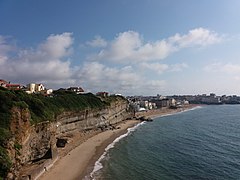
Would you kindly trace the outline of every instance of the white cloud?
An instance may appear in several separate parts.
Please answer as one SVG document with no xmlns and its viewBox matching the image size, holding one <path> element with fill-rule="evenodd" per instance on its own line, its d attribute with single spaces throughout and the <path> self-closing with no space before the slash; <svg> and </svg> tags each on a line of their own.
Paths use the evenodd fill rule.
<svg viewBox="0 0 240 180">
<path fill-rule="evenodd" d="M 147 69 L 158 73 L 159 74 L 160 74 L 169 69 L 169 66 L 167 64 L 153 63 L 141 63 L 140 66 L 141 69 L 145 70 Z"/>
<path fill-rule="evenodd" d="M 235 75 L 234 80 L 239 81 L 240 81 L 240 76 L 236 76 Z"/>
<path fill-rule="evenodd" d="M 147 81 L 145 86 L 143 87 L 146 88 L 147 91 L 145 92 L 155 92 L 155 94 L 159 93 L 160 92 L 164 89 L 165 89 L 166 83 L 164 80 L 149 80 L 151 81 Z"/>
<path fill-rule="evenodd" d="M 96 55 L 90 56 L 90 59 L 94 60 L 105 59 L 112 61 L 114 61 L 120 63 L 128 63 L 140 61 L 145 61 L 152 60 L 163 59 L 168 56 L 170 52 L 174 50 L 174 48 L 164 40 L 154 42 L 154 43 L 149 42 L 144 44 L 142 38 L 140 37 L 139 33 L 132 31 L 126 31 L 128 32 L 119 33 L 115 39 L 104 49 L 103 49 Z"/>
<path fill-rule="evenodd" d="M 178 72 L 184 70 L 182 69 L 188 68 L 188 65 L 185 63 L 178 63 L 180 64 L 176 64 L 170 65 L 170 69 L 169 67 L 170 71 L 174 72 Z"/>
<path fill-rule="evenodd" d="M 28 83 L 33 81 L 36 82 L 45 82 L 52 85 L 55 85 L 59 83 L 59 81 L 65 80 L 65 84 L 72 83 L 71 77 L 72 73 L 72 69 L 70 67 L 70 62 L 67 60 L 62 60 L 65 56 L 69 55 L 73 41 L 72 34 L 70 33 L 62 33 L 64 34 L 52 35 L 49 36 L 44 43 L 40 44 L 37 48 L 21 49 L 18 51 L 16 56 L 12 57 L 6 54 L 6 58 L 1 62 L 0 71 L 0 76 L 8 79 L 14 81 L 22 83 Z M 0 57 L 5 54 L 1 50 Z"/>
<path fill-rule="evenodd" d="M 39 46 L 38 50 L 41 55 L 53 58 L 61 58 L 67 55 L 69 55 L 70 52 L 71 54 L 71 48 L 70 48 L 73 42 L 72 33 L 61 33 L 63 34 L 54 35 L 50 35 L 44 43 Z"/>
<path fill-rule="evenodd" d="M 85 63 L 83 67 L 79 69 L 78 75 L 81 80 L 89 89 L 108 90 L 115 90 L 117 89 L 126 90 L 129 88 L 131 89 L 141 78 L 136 74 L 135 74 L 130 66 L 118 69 L 119 68 L 111 68 L 97 62 L 92 62 L 90 63 Z"/>
<path fill-rule="evenodd" d="M 240 66 L 239 64 L 225 63 L 227 64 L 219 63 L 212 63 L 214 64 L 210 64 L 204 67 L 204 70 L 208 72 L 219 72 L 233 74 L 240 74 Z"/>
<path fill-rule="evenodd" d="M 159 80 L 149 81 L 143 77 L 138 74 L 138 72 L 135 72 L 131 66 L 126 66 L 122 68 L 111 68 L 97 62 L 93 62 L 89 63 L 85 63 L 83 67 L 79 69 L 77 73 L 81 83 L 82 84 L 88 89 L 93 89 L 96 91 L 109 91 L 113 93 L 116 93 L 131 94 L 134 92 L 137 94 L 144 94 L 151 93 L 156 94 L 160 89 L 164 88 L 165 84 L 164 80 Z"/>
<path fill-rule="evenodd" d="M 2 38 L 0 44 L 0 57 L 4 56 L 4 60 L 1 60 L 0 73 L 0 77 L 13 82 L 21 83 L 24 85 L 31 82 L 43 83 L 50 88 L 54 88 L 67 87 L 71 85 L 78 85 L 93 92 L 100 91 L 108 91 L 114 93 L 132 94 L 134 92 L 137 94 L 156 94 L 159 90 L 165 86 L 165 82 L 162 80 L 149 80 L 141 76 L 141 72 L 135 70 L 136 67 L 129 66 L 119 67 L 109 67 L 98 62 L 83 62 L 83 66 L 77 65 L 72 65 L 68 58 L 68 57 L 72 51 L 73 38 L 71 33 L 61 33 L 63 34 L 51 35 L 43 42 L 39 44 L 36 48 L 21 49 L 17 49 L 11 57 L 11 45 L 8 45 Z M 133 36 L 132 43 L 128 46 L 138 46 L 135 41 L 137 38 Z M 163 65 L 163 71 L 168 65 Z M 124 44 L 123 38 L 120 42 Z M 161 69 L 160 63 L 157 67 Z M 149 68 L 154 67 L 150 65 Z"/>
<path fill-rule="evenodd" d="M 86 44 L 93 47 L 106 47 L 107 45 L 107 41 L 105 40 L 100 36 L 96 36 L 94 37 L 96 38 L 91 41 L 87 41 Z"/>
<path fill-rule="evenodd" d="M 7 45 L 6 38 L 6 37 L 0 35 L 0 54 L 3 55 L 7 54 L 7 51 L 8 53 L 11 49 L 12 51 L 12 46 L 8 44 Z"/>
<path fill-rule="evenodd" d="M 184 35 L 180 36 L 182 35 L 177 34 L 174 36 L 169 38 L 169 42 L 176 45 L 177 47 L 182 48 L 198 45 L 199 46 L 204 46 L 214 44 L 221 42 L 222 38 L 216 32 L 208 30 L 208 29 L 201 28 L 197 28 L 197 29 L 190 30 L 188 34 Z"/>
<path fill-rule="evenodd" d="M 202 28 L 198 28 L 189 31 L 189 33 L 185 35 L 181 35 L 177 34 L 167 39 L 158 40 L 154 42 L 145 42 L 138 32 L 132 31 L 128 31 L 121 33 L 119 33 L 113 41 L 109 43 L 107 47 L 103 49 L 97 54 L 90 56 L 89 59 L 94 60 L 108 60 L 113 62 L 122 63 L 133 63 L 145 61 L 152 61 L 164 59 L 172 53 L 178 51 L 183 48 L 197 46 L 205 46 L 218 43 L 223 39 L 218 34 L 214 32 L 207 29 Z"/>
<path fill-rule="evenodd" d="M 161 74 L 165 72 L 177 72 L 181 71 L 189 66 L 185 63 L 174 64 L 166 65 L 168 64 L 154 63 L 147 63 L 143 62 L 145 63 L 140 63 L 139 67 L 144 71 L 146 70 L 150 70 L 159 74 Z"/>
<path fill-rule="evenodd" d="M 187 35 L 176 35 L 166 39 L 158 40 L 154 42 L 144 42 L 144 40 L 138 32 L 129 31 L 118 34 L 114 40 L 108 43 L 100 36 L 96 36 L 94 40 L 88 42 L 88 45 L 94 47 L 104 47 L 99 54 L 91 57 L 93 61 L 81 61 L 81 65 L 72 64 L 69 58 L 73 50 L 73 43 L 74 41 L 72 33 L 66 33 L 51 35 L 41 43 L 35 47 L 31 47 L 22 49 L 14 46 L 4 37 L 0 36 L 0 78 L 19 83 L 26 84 L 32 82 L 41 82 L 51 88 L 67 87 L 73 85 L 80 86 L 93 92 L 98 91 L 109 91 L 114 93 L 131 94 L 155 94 L 163 92 L 168 84 L 159 76 L 155 76 L 151 79 L 152 75 L 146 75 L 150 70 L 162 75 L 165 72 L 181 71 L 189 66 L 185 63 L 173 64 L 160 63 L 155 61 L 165 58 L 174 52 L 186 47 L 193 46 L 203 46 L 219 42 L 217 39 L 220 39 L 217 34 L 204 29 L 190 31 Z M 112 61 L 125 64 L 120 66 L 111 67 L 98 61 L 99 59 Z M 225 66 L 225 70 L 230 69 L 235 72 L 240 72 L 240 67 L 229 64 Z M 202 38 L 206 40 L 200 40 Z"/>
<path fill-rule="evenodd" d="M 8 58 L 8 54 L 7 56 L 8 52 L 9 52 L 14 49 L 14 47 L 10 45 L 6 42 L 7 40 L 7 38 L 0 35 L 0 65 L 3 65 L 6 61 Z"/>
</svg>

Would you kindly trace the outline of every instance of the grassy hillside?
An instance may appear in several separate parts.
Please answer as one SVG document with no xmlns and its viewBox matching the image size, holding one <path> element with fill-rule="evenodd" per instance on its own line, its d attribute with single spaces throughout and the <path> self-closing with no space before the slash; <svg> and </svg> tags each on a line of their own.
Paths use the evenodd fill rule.
<svg viewBox="0 0 240 180">
<path fill-rule="evenodd" d="M 50 121 L 55 119 L 55 117 L 64 111 L 76 111 L 83 110 L 87 108 L 94 109 L 100 109 L 105 107 L 109 105 L 115 98 L 111 98 L 104 101 L 94 95 L 90 93 L 86 94 L 80 94 L 78 95 L 74 93 L 70 92 L 62 92 L 64 91 L 55 92 L 52 97 L 44 97 L 43 95 L 31 94 L 27 94 L 23 91 L 20 90 L 16 91 L 9 91 L 4 88 L 0 87 L 0 178 L 5 177 L 7 172 L 11 165 L 11 163 L 7 155 L 5 148 L 8 139 L 12 136 L 9 130 L 10 121 L 11 117 L 11 110 L 13 107 L 28 108 L 31 114 L 31 122 L 32 124 L 47 120 Z"/>
</svg>

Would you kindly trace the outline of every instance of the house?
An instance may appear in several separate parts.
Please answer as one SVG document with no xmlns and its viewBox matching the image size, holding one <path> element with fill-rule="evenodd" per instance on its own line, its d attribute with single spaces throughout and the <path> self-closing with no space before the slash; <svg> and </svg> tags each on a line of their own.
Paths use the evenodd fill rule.
<svg viewBox="0 0 240 180">
<path fill-rule="evenodd" d="M 154 109 L 153 108 L 152 102 L 148 102 L 148 109 L 150 110 Z"/>
<path fill-rule="evenodd" d="M 29 83 L 31 84 L 28 84 L 26 89 L 26 93 L 30 94 L 34 93 L 38 94 L 42 94 L 47 95 L 52 94 L 53 90 L 51 89 L 46 89 L 43 84 L 39 83 L 41 84 Z"/>
<path fill-rule="evenodd" d="M 189 105 L 189 101 L 185 100 L 183 102 L 184 105 Z"/>
<path fill-rule="evenodd" d="M 161 99 L 155 99 L 151 101 L 156 104 L 157 108 L 168 107 L 169 107 L 169 99 L 165 98 L 167 99 L 163 99 L 159 100 Z"/>
<path fill-rule="evenodd" d="M 174 107 L 176 106 L 176 100 L 173 98 L 172 97 L 169 101 L 169 106 Z"/>
<path fill-rule="evenodd" d="M 9 90 L 17 90 L 21 89 L 21 85 L 19 84 L 6 84 L 6 88 Z"/>
<path fill-rule="evenodd" d="M 77 94 L 83 93 L 85 91 L 80 87 L 71 87 L 66 90 L 74 92 Z"/>
<path fill-rule="evenodd" d="M 36 93 L 40 93 L 40 92 L 45 90 L 45 88 L 43 84 L 39 84 L 31 83 L 27 85 L 27 91 L 25 91 L 29 94 Z"/>
<path fill-rule="evenodd" d="M 147 101 L 141 101 L 139 102 L 140 104 L 141 109 L 142 108 L 149 109 L 149 102 Z"/>
<path fill-rule="evenodd" d="M 98 96 L 104 97 L 108 97 L 108 94 L 110 93 L 106 92 L 99 92 L 95 94 Z"/>
<path fill-rule="evenodd" d="M 220 104 L 221 102 L 221 101 L 220 97 L 218 97 L 211 95 L 213 96 L 209 96 L 203 97 L 201 98 L 201 102 L 205 104 Z"/>
<path fill-rule="evenodd" d="M 43 84 L 36 84 L 35 86 L 35 90 L 36 92 L 40 92 L 45 90 L 45 88 Z"/>
<path fill-rule="evenodd" d="M 40 92 L 40 93 L 46 96 L 47 96 L 53 93 L 53 89 L 45 89 L 41 91 Z"/>
<path fill-rule="evenodd" d="M 5 86 L 9 83 L 8 82 L 2 79 L 0 79 L 0 86 L 3 87 L 7 87 Z"/>
<path fill-rule="evenodd" d="M 17 90 L 21 89 L 21 85 L 19 84 L 11 84 L 11 83 L 6 81 L 2 79 L 0 79 L 0 86 L 8 89 L 9 90 Z"/>
</svg>

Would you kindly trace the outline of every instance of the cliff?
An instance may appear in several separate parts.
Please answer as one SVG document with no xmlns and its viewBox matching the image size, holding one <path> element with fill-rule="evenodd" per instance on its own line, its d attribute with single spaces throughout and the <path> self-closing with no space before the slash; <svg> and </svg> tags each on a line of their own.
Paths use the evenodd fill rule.
<svg viewBox="0 0 240 180">
<path fill-rule="evenodd" d="M 130 117 L 133 115 L 129 109 L 128 103 L 123 97 L 115 97 L 106 105 L 96 108 L 88 107 L 77 110 L 78 109 L 72 110 L 66 109 L 59 114 L 55 114 L 53 119 L 49 120 L 43 120 L 42 122 L 32 123 L 32 115 L 30 107 L 20 106 L 12 106 L 10 113 L 10 130 L 11 136 L 5 146 L 7 151 L 8 156 L 12 164 L 11 167 L 10 172 L 7 177 L 9 179 L 35 179 L 56 161 L 58 157 L 58 149 L 57 144 L 59 145 L 59 140 L 63 140 L 60 144 L 64 146 L 64 141 L 68 141 L 67 137 L 76 132 L 84 132 L 90 130 L 95 130 L 99 129 L 102 130 Z"/>
</svg>

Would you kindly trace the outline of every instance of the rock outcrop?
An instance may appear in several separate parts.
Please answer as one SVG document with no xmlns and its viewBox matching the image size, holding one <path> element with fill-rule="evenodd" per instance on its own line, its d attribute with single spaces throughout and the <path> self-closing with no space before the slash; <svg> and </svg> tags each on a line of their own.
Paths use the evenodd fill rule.
<svg viewBox="0 0 240 180">
<path fill-rule="evenodd" d="M 57 140 L 66 134 L 81 131 L 85 131 L 95 129 L 103 129 L 113 125 L 134 115 L 129 110 L 128 102 L 125 100 L 118 100 L 111 103 L 111 105 L 103 109 L 86 109 L 82 111 L 71 111 L 65 112 L 57 116 L 54 121 L 47 121 L 32 125 L 31 124 L 31 116 L 29 110 L 26 108 L 12 108 L 12 116 L 10 129 L 13 136 L 9 142 L 7 150 L 13 165 L 11 171 L 8 176 L 8 179 L 35 179 L 57 160 L 58 157 Z"/>
</svg>

